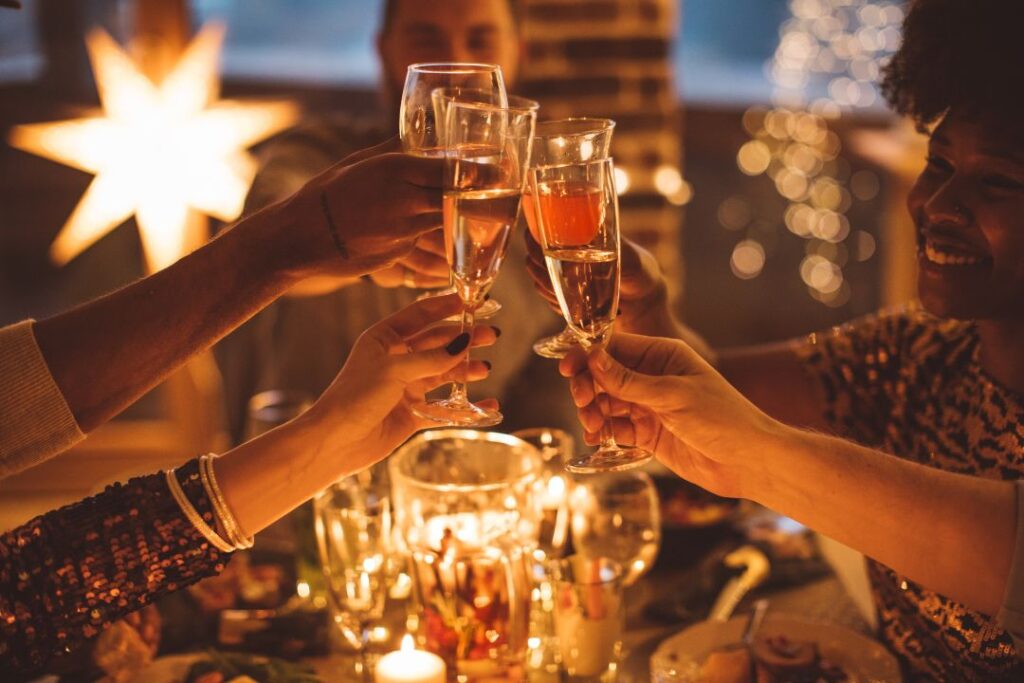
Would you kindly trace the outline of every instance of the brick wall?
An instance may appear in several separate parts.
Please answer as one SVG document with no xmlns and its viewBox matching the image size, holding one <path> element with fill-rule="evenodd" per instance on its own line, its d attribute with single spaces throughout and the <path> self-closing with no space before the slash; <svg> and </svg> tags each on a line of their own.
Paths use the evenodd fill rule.
<svg viewBox="0 0 1024 683">
<path fill-rule="evenodd" d="M 616 119 L 617 125 L 612 144 L 617 166 L 628 174 L 629 184 L 620 201 L 624 232 L 652 250 L 673 282 L 681 282 L 681 205 L 689 201 L 689 185 L 679 182 L 682 165 L 681 130 L 682 123 L 670 57 L 679 22 L 680 0 L 523 0 L 527 49 L 523 90 L 542 102 L 541 118 L 591 115 Z"/>
</svg>

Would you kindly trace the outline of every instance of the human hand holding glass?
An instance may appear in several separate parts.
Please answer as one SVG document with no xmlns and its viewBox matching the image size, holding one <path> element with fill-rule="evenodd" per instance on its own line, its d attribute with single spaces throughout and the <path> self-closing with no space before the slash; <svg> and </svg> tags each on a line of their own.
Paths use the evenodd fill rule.
<svg viewBox="0 0 1024 683">
<path fill-rule="evenodd" d="M 606 344 L 611 334 L 618 307 L 620 276 L 619 264 L 620 248 L 618 205 L 614 182 L 614 166 L 611 158 L 592 162 L 533 168 L 530 173 L 531 190 L 546 264 L 564 318 L 585 349 Z M 635 447 L 620 447 L 609 430 L 604 433 L 600 448 L 594 452 L 573 458 L 566 465 L 570 471 L 584 473 L 620 470 L 638 466 L 651 458 L 651 453 Z"/>
<path fill-rule="evenodd" d="M 463 303 L 463 331 L 473 328 L 475 313 L 496 278 L 505 253 L 510 232 L 518 216 L 521 195 L 528 166 L 537 105 L 532 101 L 522 107 L 502 107 L 474 102 L 455 101 L 447 103 L 445 129 L 441 141 L 446 148 L 443 209 L 446 249 L 456 291 Z M 502 419 L 499 411 L 468 402 L 465 383 L 456 382 L 449 398 L 421 403 L 414 408 L 417 415 L 443 424 L 480 427 L 498 424 Z"/>
</svg>

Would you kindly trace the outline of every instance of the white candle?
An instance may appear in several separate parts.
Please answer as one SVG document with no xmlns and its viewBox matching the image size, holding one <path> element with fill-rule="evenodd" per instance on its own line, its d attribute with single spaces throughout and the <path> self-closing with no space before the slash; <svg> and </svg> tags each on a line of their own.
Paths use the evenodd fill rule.
<svg viewBox="0 0 1024 683">
<path fill-rule="evenodd" d="M 412 636 L 407 634 L 403 639 L 401 649 L 384 655 L 379 661 L 376 667 L 375 678 L 375 683 L 446 683 L 446 669 L 444 661 L 437 655 L 425 651 L 415 650 Z"/>
</svg>

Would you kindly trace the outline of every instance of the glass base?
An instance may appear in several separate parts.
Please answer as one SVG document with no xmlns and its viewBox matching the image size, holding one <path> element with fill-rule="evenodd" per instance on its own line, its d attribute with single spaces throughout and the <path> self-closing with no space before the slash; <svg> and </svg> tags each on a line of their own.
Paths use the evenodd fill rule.
<svg viewBox="0 0 1024 683">
<path fill-rule="evenodd" d="M 566 470 L 573 473 L 587 474 L 622 471 L 632 469 L 643 465 L 652 458 L 652 454 L 646 450 L 630 447 L 603 447 L 591 453 L 577 456 L 571 459 L 566 465 Z"/>
<path fill-rule="evenodd" d="M 428 299 L 447 295 L 456 294 L 457 291 L 452 285 L 446 288 L 429 290 L 424 291 L 416 297 L 415 301 L 419 302 Z"/>
<path fill-rule="evenodd" d="M 489 427 L 502 423 L 503 415 L 497 410 L 483 408 L 468 402 L 447 398 L 430 401 L 413 406 L 413 413 L 420 417 L 450 426 L 477 427 Z"/>
<path fill-rule="evenodd" d="M 576 335 L 567 328 L 556 335 L 550 336 L 539 340 L 533 345 L 533 349 L 536 354 L 542 357 L 553 359 L 562 359 L 574 348 L 579 345 Z"/>
<path fill-rule="evenodd" d="M 474 313 L 474 320 L 488 319 L 494 316 L 501 311 L 502 307 L 500 303 L 493 299 L 488 299 L 478 307 Z M 445 320 L 449 322 L 460 322 L 462 318 L 461 314 L 457 315 L 453 315 Z"/>
</svg>

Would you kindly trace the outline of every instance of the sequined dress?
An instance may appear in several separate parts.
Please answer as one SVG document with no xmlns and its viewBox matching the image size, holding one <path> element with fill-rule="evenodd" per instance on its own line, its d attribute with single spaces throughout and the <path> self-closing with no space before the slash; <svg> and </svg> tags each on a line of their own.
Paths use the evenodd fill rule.
<svg viewBox="0 0 1024 683">
<path fill-rule="evenodd" d="M 168 489 L 164 474 L 154 474 L 110 486 L 100 494 L 48 513 L 0 536 L 0 681 L 18 680 L 43 669 L 53 659 L 74 650 L 113 622 L 163 596 L 222 571 L 230 556 L 211 546 L 185 517 Z M 198 475 L 197 461 L 191 461 L 176 471 L 185 493 L 204 519 L 212 525 L 212 509 Z"/>
<path fill-rule="evenodd" d="M 949 471 L 996 479 L 1015 480 L 1024 477 L 1024 398 L 990 378 L 979 363 L 979 339 L 973 323 L 938 319 L 914 308 L 863 319 L 811 337 L 800 352 L 812 374 L 821 382 L 825 397 L 825 416 L 839 434 L 903 458 Z M 869 561 L 869 572 L 883 640 L 901 659 L 910 681 L 1024 681 L 1024 671 L 1009 635 L 991 618 L 922 587 L 877 562 Z"/>
</svg>

